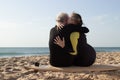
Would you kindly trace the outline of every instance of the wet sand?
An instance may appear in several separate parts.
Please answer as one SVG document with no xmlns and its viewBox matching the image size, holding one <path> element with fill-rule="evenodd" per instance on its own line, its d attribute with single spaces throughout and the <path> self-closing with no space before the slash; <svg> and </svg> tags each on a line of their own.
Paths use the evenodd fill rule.
<svg viewBox="0 0 120 80">
<path fill-rule="evenodd" d="M 49 65 L 49 56 L 30 56 L 28 57 L 20 57 L 4 58 L 0 58 L 0 80 L 120 80 L 120 70 L 116 71 L 112 71 L 98 72 L 85 72 L 77 73 L 73 72 L 75 73 L 63 72 L 53 72 L 49 71 L 43 72 L 36 72 L 33 70 L 27 70 L 22 66 L 29 65 L 33 65 L 34 62 L 38 62 L 42 65 Z M 110 52 L 112 53 L 106 52 L 99 52 L 101 53 L 97 53 L 97 58 L 95 64 L 119 64 L 120 66 L 120 52 Z"/>
</svg>

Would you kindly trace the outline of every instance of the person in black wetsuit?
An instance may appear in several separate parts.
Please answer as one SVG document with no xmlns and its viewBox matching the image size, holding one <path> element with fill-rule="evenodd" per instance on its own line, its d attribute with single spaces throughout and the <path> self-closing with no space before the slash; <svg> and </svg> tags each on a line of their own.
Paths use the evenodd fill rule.
<svg viewBox="0 0 120 80">
<path fill-rule="evenodd" d="M 78 33 L 80 34 L 79 37 L 77 47 L 77 54 L 74 59 L 74 62 L 73 62 L 75 66 L 86 66 L 84 67 L 92 65 L 95 61 L 96 59 L 96 53 L 93 47 L 88 44 L 87 42 L 86 35 L 85 34 L 81 32 L 82 33 Z M 70 18 L 70 23 L 80 27 L 82 27 L 83 22 L 81 16 L 80 15 L 76 13 L 72 13 L 71 17 Z"/>
<path fill-rule="evenodd" d="M 61 46 L 59 46 L 54 43 L 54 39 L 58 36 L 60 31 L 58 27 L 56 26 L 54 27 L 50 30 L 50 33 L 49 43 L 50 55 L 50 64 L 53 66 L 59 67 L 66 66 L 71 66 L 72 64 L 71 65 L 72 59 L 71 61 L 72 57 L 69 53 L 68 55 L 68 52 L 64 49 L 64 45 L 63 47 Z M 63 13 L 59 16 L 63 15 L 62 16 L 61 18 L 60 16 L 59 22 L 60 22 L 65 25 L 67 24 L 68 16 L 67 14 Z M 64 42 L 64 39 L 63 40 Z"/>
<path fill-rule="evenodd" d="M 74 54 L 74 50 L 73 50 L 71 42 L 69 38 L 70 38 L 70 35 L 71 33 L 76 31 L 82 33 L 87 33 L 89 31 L 88 28 L 84 27 L 80 27 L 72 24 L 67 24 L 68 22 L 67 23 L 68 19 L 68 15 L 64 13 L 61 13 L 57 19 L 57 23 L 64 24 L 64 27 L 61 29 L 60 30 L 58 26 L 53 27 L 50 32 L 49 46 L 50 52 L 50 64 L 53 66 L 59 67 L 63 67 L 72 66 L 74 63 L 74 59 L 76 55 L 72 54 L 73 52 Z"/>
</svg>

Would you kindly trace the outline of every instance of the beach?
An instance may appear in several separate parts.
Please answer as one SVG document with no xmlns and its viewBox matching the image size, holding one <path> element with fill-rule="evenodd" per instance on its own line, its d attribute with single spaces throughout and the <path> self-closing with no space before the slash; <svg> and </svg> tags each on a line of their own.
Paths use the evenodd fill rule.
<svg viewBox="0 0 120 80">
<path fill-rule="evenodd" d="M 23 67 L 26 65 L 32 65 L 35 63 L 33 62 L 38 62 L 42 65 L 49 65 L 49 57 L 48 55 L 44 55 L 42 56 L 30 56 L 14 57 L 4 58 L 0 58 L 0 80 L 120 80 L 120 70 L 116 71 L 112 71 L 98 72 L 83 72 L 79 73 L 73 72 L 75 73 L 69 72 L 71 73 L 67 72 L 54 72 L 50 71 L 42 72 L 37 72 L 31 69 L 29 70 L 27 70 Z M 97 58 L 95 63 L 93 64 L 116 64 L 120 65 L 120 52 L 98 52 L 97 54 Z"/>
</svg>

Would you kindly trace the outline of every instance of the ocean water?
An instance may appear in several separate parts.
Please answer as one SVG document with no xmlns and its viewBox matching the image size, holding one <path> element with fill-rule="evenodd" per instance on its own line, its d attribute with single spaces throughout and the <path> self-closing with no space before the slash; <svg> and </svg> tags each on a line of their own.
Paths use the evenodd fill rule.
<svg viewBox="0 0 120 80">
<path fill-rule="evenodd" d="M 49 53 L 49 48 L 47 47 L 4 47 L 2 48 L 1 46 L 0 51 L 0 57 L 13 57 L 26 56 L 30 56 L 43 55 L 48 55 Z"/>
<path fill-rule="evenodd" d="M 43 55 L 49 55 L 49 48 L 47 47 L 1 47 L 0 50 L 0 57 L 11 57 L 24 56 L 30 56 Z M 96 51 L 97 52 L 120 52 L 120 47 L 94 47 L 94 48 Z"/>
</svg>

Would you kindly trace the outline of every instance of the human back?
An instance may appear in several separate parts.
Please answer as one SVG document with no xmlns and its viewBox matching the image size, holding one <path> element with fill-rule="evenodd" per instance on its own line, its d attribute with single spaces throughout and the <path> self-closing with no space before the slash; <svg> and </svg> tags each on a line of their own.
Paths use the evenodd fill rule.
<svg viewBox="0 0 120 80">
<path fill-rule="evenodd" d="M 62 48 L 62 47 L 57 45 L 53 42 L 56 42 L 54 41 L 57 36 L 60 36 L 62 39 L 63 35 L 61 34 L 61 30 L 56 26 L 52 28 L 50 32 L 49 44 L 50 54 L 50 63 L 52 66 L 61 67 L 65 67 L 72 66 L 73 60 L 73 56 L 68 53 L 70 52 L 66 50 L 68 50 L 66 47 Z M 60 15 L 59 13 L 59 17 L 58 15 L 56 21 L 62 23 L 63 23 L 65 24 L 63 25 L 67 25 L 65 23 L 68 23 L 66 22 L 67 20 L 66 21 L 67 17 L 67 14 L 65 13 L 61 13 Z"/>
<path fill-rule="evenodd" d="M 75 31 L 74 34 L 71 33 L 72 36 L 79 35 L 79 38 L 75 39 L 76 38 L 72 37 L 73 40 L 71 40 L 71 44 L 72 42 L 73 44 L 77 41 L 76 47 L 75 45 L 73 45 L 73 49 L 75 47 L 77 51 L 76 52 L 76 56 L 74 60 L 74 65 L 79 66 L 88 66 L 92 65 L 95 61 L 96 57 L 96 53 L 93 47 L 87 43 L 87 39 L 85 33 L 76 32 L 76 33 L 75 35 Z M 80 15 L 76 13 L 72 13 L 71 18 L 71 20 L 70 20 L 72 24 L 76 25 L 77 26 L 82 27 L 83 22 L 81 16 Z"/>
</svg>

